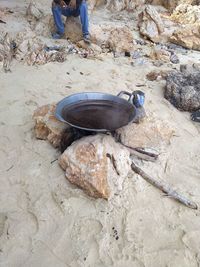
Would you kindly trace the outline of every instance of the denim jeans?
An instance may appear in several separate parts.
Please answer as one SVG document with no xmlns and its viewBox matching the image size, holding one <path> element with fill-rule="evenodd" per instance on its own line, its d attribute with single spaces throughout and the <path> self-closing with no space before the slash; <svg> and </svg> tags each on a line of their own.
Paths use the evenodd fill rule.
<svg viewBox="0 0 200 267">
<path fill-rule="evenodd" d="M 55 24 L 57 29 L 57 31 L 59 34 L 63 34 L 64 32 L 64 25 L 62 19 L 62 15 L 68 17 L 72 16 L 76 17 L 80 15 L 81 24 L 82 26 L 82 30 L 83 36 L 88 35 L 89 33 L 88 26 L 89 28 L 88 16 L 88 12 L 87 3 L 83 0 L 82 2 L 77 8 L 73 9 L 68 7 L 64 8 L 57 5 L 53 7 L 52 8 L 53 15 Z"/>
</svg>

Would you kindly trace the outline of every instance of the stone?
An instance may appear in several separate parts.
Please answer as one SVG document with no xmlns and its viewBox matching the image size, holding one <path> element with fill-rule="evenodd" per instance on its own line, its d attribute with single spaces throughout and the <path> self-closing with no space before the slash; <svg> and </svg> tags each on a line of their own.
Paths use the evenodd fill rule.
<svg viewBox="0 0 200 267">
<path fill-rule="evenodd" d="M 152 71 L 147 74 L 146 77 L 149 81 L 154 81 L 158 79 L 166 79 L 167 75 L 168 75 L 169 71 L 165 71 L 164 70 L 160 71 Z"/>
<path fill-rule="evenodd" d="M 64 151 L 59 160 L 60 165 L 65 171 L 66 178 L 72 183 L 83 189 L 89 196 L 96 198 L 101 198 L 108 199 L 112 197 L 115 193 L 119 193 L 122 189 L 124 180 L 127 176 L 130 169 L 130 156 L 129 152 L 125 147 L 118 143 L 116 143 L 113 137 L 103 134 L 96 134 L 98 135 L 84 137 L 75 142 Z"/>
<path fill-rule="evenodd" d="M 148 39 L 149 39 L 154 42 L 159 42 L 161 39 L 161 35 L 164 31 L 164 26 L 159 14 L 158 13 L 155 8 L 149 5 L 146 5 L 145 9 L 139 15 L 139 22 L 138 26 L 139 26 L 140 33 Z"/>
<path fill-rule="evenodd" d="M 194 5 L 196 6 L 194 6 L 187 4 L 180 4 L 180 5 L 176 7 L 172 14 L 170 18 L 174 21 L 181 24 L 192 24 L 200 22 L 200 6 Z"/>
<path fill-rule="evenodd" d="M 75 43 L 78 42 L 82 40 L 82 34 L 81 25 L 79 17 L 70 17 L 66 19 L 65 26 L 65 37 L 71 39 L 69 40 Z"/>
<path fill-rule="evenodd" d="M 183 72 L 179 71 L 174 71 L 169 74 L 166 79 L 165 93 L 164 95 L 167 100 L 173 105 L 180 110 L 187 111 L 194 111 L 200 109 L 200 71 L 198 70 L 193 70 L 192 72 L 186 71 Z"/>
<path fill-rule="evenodd" d="M 159 150 L 164 146 L 168 144 L 169 144 L 170 140 L 174 133 L 174 130 L 165 122 L 151 114 L 151 116 L 147 116 L 143 121 L 138 124 L 133 123 L 126 126 L 118 130 L 117 131 L 117 135 L 120 136 L 120 139 L 122 143 L 128 146 L 142 148 L 152 148 L 158 150 Z"/>
<path fill-rule="evenodd" d="M 135 11 L 135 10 L 138 6 L 142 6 L 145 2 L 145 0 L 119 0 L 121 1 L 117 0 L 108 0 L 107 3 L 107 8 L 112 11 L 115 12 L 120 12 L 118 11 L 126 10 L 130 12 L 131 11 Z"/>
<path fill-rule="evenodd" d="M 183 4 L 195 4 L 193 5 L 197 4 L 197 1 L 199 0 L 154 0 L 150 2 L 152 3 L 150 4 L 162 5 L 166 8 L 170 10 L 171 11 L 173 11 L 178 5 Z"/>
<path fill-rule="evenodd" d="M 165 62 L 170 62 L 171 53 L 164 49 L 160 48 L 154 48 L 151 52 L 149 57 L 153 60 L 157 60 Z"/>
<path fill-rule="evenodd" d="M 195 23 L 197 24 L 189 24 L 179 28 L 179 29 L 176 30 L 170 38 L 170 41 L 173 43 L 183 46 L 183 47 L 200 51 L 200 23 Z"/>
<path fill-rule="evenodd" d="M 110 31 L 110 35 L 108 39 L 108 44 L 110 48 L 114 51 L 119 52 L 129 52 L 133 51 L 134 47 L 133 38 L 132 32 L 130 31 L 128 27 L 125 26 L 123 27 L 113 29 Z"/>
<path fill-rule="evenodd" d="M 38 6 L 35 2 L 32 1 L 28 6 L 27 11 L 26 9 L 26 14 L 28 21 L 37 20 L 41 19 L 44 15 L 43 11 Z"/>
<path fill-rule="evenodd" d="M 36 109 L 33 115 L 33 118 L 35 122 L 34 132 L 37 139 L 48 140 L 55 148 L 59 148 L 61 139 L 63 133 L 66 129 L 68 127 L 67 124 L 63 123 L 56 119 L 54 114 L 55 112 L 56 104 L 49 104 L 40 107 Z"/>
</svg>

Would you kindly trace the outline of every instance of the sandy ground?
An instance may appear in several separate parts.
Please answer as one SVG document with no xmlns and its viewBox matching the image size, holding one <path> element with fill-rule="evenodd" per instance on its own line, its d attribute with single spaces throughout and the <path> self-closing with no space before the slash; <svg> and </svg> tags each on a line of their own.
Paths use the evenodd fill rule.
<svg viewBox="0 0 200 267">
<path fill-rule="evenodd" d="M 168 103 L 163 96 L 164 81 L 148 82 L 144 76 L 152 69 L 157 69 L 150 64 L 140 67 L 132 67 L 128 58 L 120 58 L 114 59 L 110 56 L 104 57 L 102 61 L 96 60 L 82 59 L 75 55 L 70 55 L 65 63 L 51 63 L 38 67 L 31 67 L 20 64 L 14 61 L 12 65 L 12 73 L 0 73 L 0 175 L 0 267 L 7 267 L 77 267 L 81 266 L 90 267 L 196 267 L 200 266 L 200 211 L 191 210 L 166 197 L 147 183 L 140 177 L 131 172 L 124 182 L 122 193 L 109 201 L 92 199 L 67 181 L 56 160 L 60 154 L 46 142 L 35 139 L 33 129 L 34 123 L 32 119 L 33 112 L 38 106 L 57 101 L 70 94 L 85 91 L 98 91 L 116 94 L 122 90 L 134 90 L 137 84 L 145 84 L 141 88 L 146 94 L 146 101 L 145 106 L 148 116 L 156 116 L 168 124 L 175 132 L 169 146 L 165 147 L 157 163 L 144 163 L 143 168 L 150 174 L 165 180 L 194 201 L 200 206 L 200 193 L 199 189 L 200 173 L 200 125 L 193 123 L 190 119 L 188 113 L 181 113 Z M 181 58 L 181 63 L 198 62 L 200 58 L 200 54 L 195 52 Z M 116 229 L 119 240 L 115 238 Z"/>
</svg>

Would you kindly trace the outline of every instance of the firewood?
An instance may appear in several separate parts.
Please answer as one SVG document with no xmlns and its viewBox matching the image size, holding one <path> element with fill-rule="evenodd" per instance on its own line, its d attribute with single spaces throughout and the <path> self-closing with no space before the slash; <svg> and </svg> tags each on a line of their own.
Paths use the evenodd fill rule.
<svg viewBox="0 0 200 267">
<path fill-rule="evenodd" d="M 198 208 L 196 203 L 188 199 L 177 192 L 171 188 L 171 186 L 167 184 L 162 180 L 156 180 L 156 179 L 151 177 L 147 174 L 140 168 L 137 166 L 136 166 L 134 162 L 132 162 L 131 167 L 134 172 L 138 174 L 144 179 L 151 184 L 165 193 L 166 193 L 166 195 L 178 201 L 188 207 L 192 209 L 196 209 Z"/>
</svg>

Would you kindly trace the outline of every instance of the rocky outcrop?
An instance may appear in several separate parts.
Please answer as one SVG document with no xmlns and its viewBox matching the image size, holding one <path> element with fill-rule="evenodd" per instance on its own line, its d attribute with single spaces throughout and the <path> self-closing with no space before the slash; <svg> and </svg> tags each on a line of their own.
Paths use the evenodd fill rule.
<svg viewBox="0 0 200 267">
<path fill-rule="evenodd" d="M 200 109 L 200 70 L 197 70 L 193 69 L 193 71 L 189 71 L 182 69 L 182 71 L 172 72 L 168 75 L 166 79 L 165 96 L 166 99 L 177 108 L 181 110 L 188 111 L 194 111 Z"/>
<path fill-rule="evenodd" d="M 48 140 L 55 148 L 59 147 L 62 136 L 63 133 L 68 126 L 64 123 L 61 122 L 56 119 L 54 115 L 56 106 L 55 104 L 48 104 L 50 105 L 45 105 L 40 107 L 36 109 L 33 115 L 33 119 L 35 120 L 35 125 L 34 130 L 36 138 L 44 140 Z"/>
<path fill-rule="evenodd" d="M 159 42 L 161 37 L 160 35 L 164 32 L 164 26 L 159 14 L 158 13 L 155 9 L 155 8 L 150 5 L 147 5 L 142 13 L 140 13 L 139 18 L 139 29 L 141 34 L 148 39 L 149 39 L 154 42 Z"/>
<path fill-rule="evenodd" d="M 197 50 L 199 50 L 200 52 L 200 23 L 196 23 L 198 24 L 192 24 L 181 27 L 174 32 L 170 39 L 171 42 L 182 46 L 186 48 Z"/>
<path fill-rule="evenodd" d="M 129 154 L 128 150 L 121 145 L 115 142 L 111 136 L 103 135 L 98 135 L 85 137 L 75 142 L 64 151 L 59 160 L 61 167 L 65 170 L 66 174 L 66 178 L 72 183 L 78 186 L 84 190 L 88 195 L 97 198 L 102 198 L 107 199 L 112 196 L 116 193 L 122 191 L 123 182 L 127 175 L 130 169 L 130 161 Z"/>
</svg>

